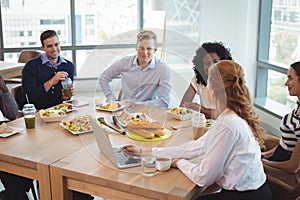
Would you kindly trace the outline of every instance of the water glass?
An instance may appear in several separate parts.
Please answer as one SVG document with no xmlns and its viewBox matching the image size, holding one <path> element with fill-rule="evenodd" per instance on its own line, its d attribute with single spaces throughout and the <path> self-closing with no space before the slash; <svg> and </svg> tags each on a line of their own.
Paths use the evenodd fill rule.
<svg viewBox="0 0 300 200">
<path fill-rule="evenodd" d="M 142 174 L 147 177 L 151 177 L 155 175 L 156 168 L 155 167 L 156 160 L 155 156 L 153 152 L 148 152 L 144 151 L 142 147 L 140 149 L 141 158 L 142 170 Z"/>
</svg>

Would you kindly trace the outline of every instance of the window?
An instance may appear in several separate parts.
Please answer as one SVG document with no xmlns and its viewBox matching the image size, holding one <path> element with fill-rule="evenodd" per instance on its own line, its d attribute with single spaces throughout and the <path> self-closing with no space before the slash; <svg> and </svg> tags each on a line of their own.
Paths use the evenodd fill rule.
<svg viewBox="0 0 300 200">
<path fill-rule="evenodd" d="M 292 63 L 300 60 L 300 28 L 299 30 L 300 22 L 298 18 L 300 11 L 300 0 L 295 1 L 271 0 L 261 1 L 260 32 L 259 44 L 258 67 L 256 93 L 256 103 L 260 104 L 264 104 L 269 100 L 273 101 L 274 105 L 266 109 L 272 110 L 278 105 L 284 109 L 286 109 L 283 112 L 278 111 L 278 115 L 285 113 L 287 109 L 295 108 L 296 98 L 289 96 L 285 83 L 287 70 Z M 264 98 L 264 102 L 260 100 Z"/>
<path fill-rule="evenodd" d="M 77 1 L 75 5 L 75 9 L 76 33 L 76 41 L 77 45 L 91 45 L 111 44 L 114 42 L 109 39 L 115 36 L 128 31 L 137 29 L 138 20 L 137 15 L 137 1 L 129 0 L 96 0 L 92 1 Z"/>
<path fill-rule="evenodd" d="M 0 37 L 3 38 L 3 43 L 0 43 L 0 60 L 16 62 L 18 53 L 23 48 L 39 49 L 40 45 L 39 39 L 41 32 L 48 29 L 52 29 L 56 31 L 59 37 L 63 56 L 67 58 L 75 64 L 76 68 L 77 77 L 92 78 L 96 78 L 100 72 L 99 69 L 105 68 L 104 63 L 107 64 L 119 56 L 126 54 L 135 52 L 136 36 L 139 31 L 143 29 L 150 29 L 155 31 L 158 36 L 159 48 L 157 54 L 163 58 L 174 67 L 178 67 L 183 71 L 183 66 L 188 66 L 189 70 L 185 70 L 191 72 L 190 62 L 199 44 L 199 22 L 200 0 L 194 0 L 88 0 L 84 1 L 64 0 L 54 0 L 50 1 L 40 0 L 1 0 L 1 18 L 3 27 L 0 33 Z M 96 63 L 90 63 L 89 58 L 100 51 Z M 95 67 L 91 70 L 83 68 Z"/>
</svg>

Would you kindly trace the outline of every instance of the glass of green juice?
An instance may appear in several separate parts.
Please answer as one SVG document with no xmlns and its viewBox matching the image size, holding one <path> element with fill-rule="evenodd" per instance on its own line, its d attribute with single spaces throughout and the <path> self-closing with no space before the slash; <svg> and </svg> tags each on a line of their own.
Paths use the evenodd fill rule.
<svg viewBox="0 0 300 200">
<path fill-rule="evenodd" d="M 25 124 L 25 125 L 27 129 L 31 129 L 35 128 L 35 114 L 36 110 L 34 105 L 32 104 L 25 104 L 22 111 L 24 116 Z"/>
<path fill-rule="evenodd" d="M 63 89 L 63 90 L 65 97 L 70 98 L 72 97 L 71 89 L 72 83 L 72 81 L 69 77 L 64 80 L 62 81 L 61 82 Z"/>
</svg>

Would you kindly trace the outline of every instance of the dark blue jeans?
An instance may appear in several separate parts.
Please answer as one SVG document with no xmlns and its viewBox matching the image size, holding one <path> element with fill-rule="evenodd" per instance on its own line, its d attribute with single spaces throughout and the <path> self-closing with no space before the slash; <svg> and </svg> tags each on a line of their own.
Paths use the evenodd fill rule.
<svg viewBox="0 0 300 200">
<path fill-rule="evenodd" d="M 287 151 L 284 149 L 279 145 L 278 146 L 275 151 L 272 157 L 271 156 L 268 160 L 272 161 L 276 161 L 280 162 L 284 161 L 289 160 L 292 154 L 291 152 Z"/>
</svg>

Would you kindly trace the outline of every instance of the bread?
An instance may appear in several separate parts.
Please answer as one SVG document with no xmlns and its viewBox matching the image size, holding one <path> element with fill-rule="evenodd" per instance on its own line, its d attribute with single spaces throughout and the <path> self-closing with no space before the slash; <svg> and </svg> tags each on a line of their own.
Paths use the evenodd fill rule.
<svg viewBox="0 0 300 200">
<path fill-rule="evenodd" d="M 160 136 L 164 136 L 164 130 L 162 129 L 158 130 L 155 130 L 154 133 L 155 135 Z"/>
<path fill-rule="evenodd" d="M 144 129 L 127 129 L 135 133 L 136 134 L 148 139 L 150 139 L 154 138 L 155 134 L 154 135 L 153 131 Z"/>
<path fill-rule="evenodd" d="M 158 122 L 131 122 L 127 124 L 128 131 L 129 130 L 133 132 L 138 135 L 139 135 L 148 139 L 150 139 L 154 138 L 155 135 L 160 136 L 164 136 L 164 129 L 163 124 L 162 124 Z"/>
<path fill-rule="evenodd" d="M 13 132 L 13 128 L 12 130 L 6 123 L 4 123 L 0 125 L 0 134 L 3 133 L 12 133 Z"/>
<path fill-rule="evenodd" d="M 159 130 L 164 128 L 163 124 L 162 124 L 158 122 L 145 122 L 139 121 L 141 122 L 130 122 L 127 124 L 127 128 L 130 129 L 142 129 L 153 130 L 157 130 L 157 129 Z"/>
</svg>

